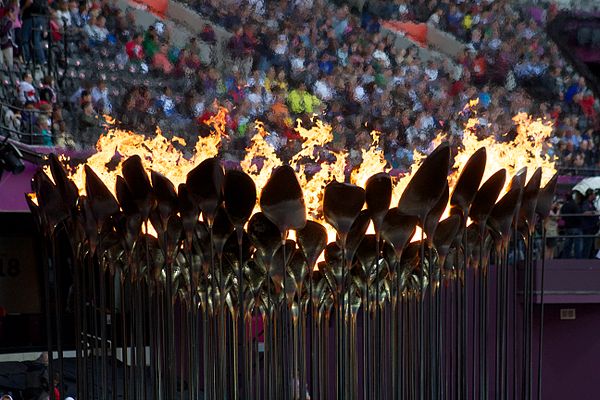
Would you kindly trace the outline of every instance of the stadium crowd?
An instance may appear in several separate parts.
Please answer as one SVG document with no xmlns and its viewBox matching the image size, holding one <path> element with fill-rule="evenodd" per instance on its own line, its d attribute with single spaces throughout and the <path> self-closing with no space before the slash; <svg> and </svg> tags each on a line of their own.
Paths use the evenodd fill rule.
<svg viewBox="0 0 600 400">
<path fill-rule="evenodd" d="M 263 120 L 269 142 L 284 159 L 298 150 L 302 141 L 295 129 L 297 118 L 308 126 L 314 114 L 332 126 L 331 150 L 349 149 L 349 160 L 352 165 L 361 163 L 361 150 L 371 143 L 370 131 L 381 132 L 379 142 L 392 168 L 402 171 L 412 163 L 413 148 L 425 150 L 441 130 L 458 139 L 467 118 L 478 117 L 477 134 L 505 140 L 515 128 L 511 117 L 521 111 L 554 122 L 554 130 L 546 151 L 558 159 L 561 167 L 582 170 L 600 168 L 600 102 L 546 34 L 543 27 L 557 12 L 552 5 L 533 15 L 528 7 L 517 7 L 509 0 L 460 1 L 456 0 L 376 0 L 366 3 L 361 13 L 345 4 L 336 5 L 323 0 L 205 0 L 189 3 L 198 13 L 234 33 L 225 45 L 231 63 L 220 69 L 216 60 L 224 55 L 214 51 L 204 58 L 200 46 L 216 49 L 217 35 L 209 23 L 183 47 L 175 45 L 168 27 L 161 20 L 143 30 L 137 23 L 134 10 L 119 8 L 113 0 L 78 1 L 3 0 L 0 27 L 1 64 L 5 75 L 19 73 L 14 85 L 16 95 L 9 104 L 3 104 L 2 125 L 16 132 L 29 131 L 37 144 L 78 149 L 91 149 L 102 129 L 102 115 L 114 116 L 124 128 L 150 133 L 159 125 L 165 134 L 176 134 L 192 145 L 197 137 L 211 133 L 204 123 L 222 107 L 227 109 L 227 137 L 223 144 L 224 155 L 238 161 L 255 131 L 254 120 Z M 394 46 L 394 36 L 382 29 L 383 20 L 424 21 L 452 34 L 466 44 L 466 50 L 454 59 L 444 56 L 423 62 L 416 45 L 405 49 Z M 54 75 L 45 73 L 52 50 L 71 40 L 70 52 L 87 56 L 88 72 L 75 76 L 76 88 L 70 91 L 58 84 Z M 103 79 L 103 68 L 125 70 L 140 78 L 125 84 Z M 68 52 L 53 57 L 67 65 Z M 471 99 L 478 99 L 477 105 L 466 108 Z"/>
</svg>

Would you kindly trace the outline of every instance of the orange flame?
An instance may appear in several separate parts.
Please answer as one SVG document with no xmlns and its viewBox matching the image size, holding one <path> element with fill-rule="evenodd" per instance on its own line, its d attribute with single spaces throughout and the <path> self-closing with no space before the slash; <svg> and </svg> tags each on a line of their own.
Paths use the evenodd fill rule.
<svg viewBox="0 0 600 400">
<path fill-rule="evenodd" d="M 188 159 L 173 144 L 186 145 L 185 140 L 179 137 L 168 139 L 162 135 L 161 129 L 157 128 L 155 136 L 151 138 L 129 131 L 112 128 L 105 134 L 101 135 L 96 145 L 97 152 L 90 157 L 86 162 L 103 181 L 111 191 L 115 191 L 116 177 L 121 174 L 122 162 L 130 156 L 139 155 L 147 171 L 153 170 L 164 175 L 173 182 L 176 188 L 180 183 L 185 182 L 187 173 L 205 159 L 216 156 L 221 146 L 221 140 L 225 132 L 225 119 L 228 112 L 223 107 L 206 123 L 213 128 L 214 134 L 198 138 L 193 156 Z M 78 187 L 81 194 L 85 194 L 85 179 L 83 165 L 79 165 L 70 171 L 70 176 Z"/>
<path fill-rule="evenodd" d="M 206 122 L 214 130 L 210 136 L 198 139 L 194 153 L 189 159 L 174 145 L 185 146 L 185 141 L 178 137 L 166 139 L 158 128 L 155 137 L 149 138 L 132 132 L 111 128 L 98 140 L 96 153 L 87 160 L 87 164 L 97 173 L 110 190 L 114 190 L 117 175 L 121 174 L 121 162 L 132 155 L 140 156 L 146 169 L 162 173 L 176 185 L 185 181 L 187 173 L 205 159 L 219 155 L 222 139 L 225 135 L 227 111 L 221 107 L 217 114 Z M 553 129 L 551 123 L 533 119 L 525 114 L 519 114 L 513 119 L 517 127 L 515 137 L 510 141 L 498 142 L 492 137 L 479 138 L 474 130 L 480 120 L 471 118 L 465 126 L 460 148 L 454 159 L 453 171 L 448 179 L 451 189 L 464 166 L 473 152 L 482 147 L 486 147 L 487 159 L 484 180 L 500 168 L 506 168 L 509 176 L 523 167 L 528 167 L 528 175 L 540 166 L 543 170 L 543 185 L 555 174 L 555 164 L 546 154 L 547 141 Z M 325 186 L 333 180 L 346 181 L 347 153 L 328 150 L 328 144 L 333 141 L 331 127 L 321 121 L 315 120 L 311 129 L 306 129 L 298 122 L 296 129 L 303 141 L 301 149 L 292 157 L 289 163 L 298 173 L 298 178 L 303 188 L 309 218 L 324 223 L 321 210 L 322 196 Z M 275 168 L 283 164 L 276 151 L 267 139 L 270 134 L 259 120 L 254 124 L 257 130 L 240 164 L 242 169 L 254 179 L 259 194 Z M 364 187 L 367 180 L 373 174 L 390 170 L 379 143 L 380 132 L 371 132 L 372 141 L 368 149 L 362 149 L 362 163 L 350 173 L 350 182 Z M 411 170 L 393 182 L 392 207 L 397 204 L 408 183 L 426 156 L 415 150 Z M 83 195 L 85 191 L 83 166 L 79 165 L 68 172 Z M 335 231 L 326 224 L 330 240 L 335 240 Z M 440 135 L 433 142 L 434 146 L 444 140 L 444 136 Z M 421 233 L 417 232 L 412 240 L 420 240 Z M 471 101 L 465 109 L 476 105 L 478 101 Z M 309 169 L 308 165 L 314 166 L 314 170 Z"/>
<path fill-rule="evenodd" d="M 258 194 L 266 183 L 272 172 L 275 168 L 283 164 L 275 152 L 275 149 L 265 140 L 269 133 L 266 131 L 262 122 L 256 121 L 257 132 L 251 140 L 251 145 L 246 150 L 246 154 L 244 158 L 240 163 L 242 170 L 252 177 L 257 187 Z"/>
<path fill-rule="evenodd" d="M 385 160 L 383 151 L 379 145 L 379 140 L 380 132 L 372 131 L 371 133 L 372 143 L 368 149 L 361 149 L 362 159 L 362 163 L 351 173 L 351 183 L 364 187 L 369 177 L 378 172 L 389 171 L 389 167 L 386 160 Z"/>
<path fill-rule="evenodd" d="M 555 162 L 547 154 L 546 144 L 553 130 L 551 122 L 534 119 L 523 112 L 512 118 L 516 125 L 516 134 L 513 140 L 504 142 L 497 142 L 494 137 L 478 138 L 474 128 L 479 122 L 477 118 L 472 118 L 467 122 L 462 140 L 462 146 L 455 157 L 453 168 L 455 172 L 450 177 L 449 183 L 452 187 L 460 171 L 474 151 L 482 147 L 486 147 L 487 161 L 483 181 L 487 180 L 492 174 L 500 169 L 505 168 L 509 177 L 513 175 L 523 167 L 527 167 L 527 173 L 528 179 L 538 166 L 542 168 L 542 186 L 557 172 Z"/>
<path fill-rule="evenodd" d="M 333 140 L 333 135 L 331 131 L 331 127 L 318 120 L 311 129 L 306 129 L 302 127 L 299 120 L 296 128 L 300 136 L 304 139 L 301 150 L 292 157 L 290 164 L 298 173 L 299 181 L 304 190 L 305 199 L 308 216 L 314 220 L 324 223 L 321 210 L 322 198 L 324 188 L 331 182 L 335 180 L 341 182 L 345 181 L 346 154 L 340 152 L 336 152 L 325 150 L 330 159 L 323 158 L 322 152 L 327 144 Z M 319 170 L 311 175 L 307 171 L 307 167 L 306 160 L 319 164 Z"/>
</svg>

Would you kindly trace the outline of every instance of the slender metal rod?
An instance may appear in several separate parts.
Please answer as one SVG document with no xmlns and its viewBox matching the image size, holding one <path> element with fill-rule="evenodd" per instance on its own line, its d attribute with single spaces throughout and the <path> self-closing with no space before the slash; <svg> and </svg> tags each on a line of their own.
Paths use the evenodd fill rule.
<svg viewBox="0 0 600 400">
<path fill-rule="evenodd" d="M 100 260 L 98 271 L 99 277 L 100 304 L 99 311 L 100 318 L 101 352 L 101 391 L 103 400 L 108 398 L 108 368 L 107 345 L 107 332 L 106 327 L 107 323 L 106 314 L 106 286 L 105 288 L 106 272 L 102 265 L 104 261 Z"/>
<path fill-rule="evenodd" d="M 113 400 L 117 400 L 119 386 L 117 380 L 117 332 L 116 303 L 116 298 L 115 275 L 109 272 L 110 281 L 109 292 L 110 321 L 111 327 L 111 347 L 110 345 L 111 353 L 111 392 Z"/>
<path fill-rule="evenodd" d="M 424 227 L 421 231 L 420 256 L 419 285 L 419 291 L 418 295 L 419 297 L 416 303 L 418 306 L 418 320 L 417 343 L 418 352 L 419 388 L 418 392 L 420 400 L 425 400 L 425 368 L 424 337 L 424 305 L 423 303 L 426 291 L 424 278 L 425 256 Z M 426 215 L 423 219 L 423 226 L 426 219 Z"/>
<path fill-rule="evenodd" d="M 50 268 L 55 269 L 54 258 L 50 258 L 47 250 L 47 246 L 52 248 L 55 246 L 52 236 L 50 236 L 50 240 L 43 244 L 42 248 L 44 264 L 44 273 L 45 295 L 46 333 L 47 339 L 48 363 L 49 385 L 51 392 L 53 392 L 53 373 L 54 369 L 53 362 L 53 344 L 52 313 L 51 304 L 53 304 L 51 292 L 50 277 Z M 50 253 L 54 253 L 52 249 Z"/>
<path fill-rule="evenodd" d="M 545 226 L 546 221 L 542 221 L 542 241 L 541 252 L 542 256 L 541 263 L 540 291 L 540 314 L 538 338 L 538 356 L 537 365 L 538 369 L 537 374 L 537 400 L 542 400 L 542 389 L 543 345 L 544 321 L 545 302 L 544 304 L 545 274 L 546 246 L 547 234 Z"/>
<path fill-rule="evenodd" d="M 245 285 L 243 268 L 244 270 L 243 249 L 243 227 L 238 226 L 236 229 L 238 248 L 239 248 L 238 285 L 239 324 L 240 330 L 240 346 L 239 350 L 240 358 L 240 365 L 241 369 L 238 373 L 241 378 L 241 384 L 239 388 L 239 395 L 240 399 L 245 399 L 249 397 L 247 394 L 249 383 L 246 372 L 246 350 L 247 346 L 246 341 L 246 331 L 245 322 L 246 318 L 245 305 Z M 236 352 L 238 349 L 234 349 Z"/>
<path fill-rule="evenodd" d="M 120 307 L 122 343 L 122 356 L 123 360 L 122 365 L 123 365 L 122 372 L 123 375 L 122 380 L 123 384 L 122 389 L 123 399 L 128 400 L 129 398 L 128 382 L 129 382 L 128 352 L 127 329 L 127 319 L 125 301 L 127 294 L 125 290 L 126 286 L 125 284 L 127 281 L 122 275 L 120 278 Z M 123 274 L 123 271 L 120 273 Z"/>
</svg>

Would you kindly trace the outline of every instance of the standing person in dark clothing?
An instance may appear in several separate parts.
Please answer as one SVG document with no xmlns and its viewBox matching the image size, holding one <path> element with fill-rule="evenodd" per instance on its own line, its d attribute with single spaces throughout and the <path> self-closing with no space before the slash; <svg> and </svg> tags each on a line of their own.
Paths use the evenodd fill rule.
<svg viewBox="0 0 600 400">
<path fill-rule="evenodd" d="M 31 62 L 33 58 L 37 64 L 44 64 L 46 60 L 42 45 L 42 35 L 46 22 L 46 18 L 48 14 L 48 0 L 23 0 L 21 7 L 23 11 L 22 18 L 23 22 L 22 29 L 22 38 L 23 56 L 26 62 Z"/>
<path fill-rule="evenodd" d="M 257 34 L 256 41 L 253 64 L 253 70 L 259 69 L 264 72 L 268 70 L 271 65 L 271 61 L 274 56 L 272 49 L 269 45 L 271 40 L 271 36 L 266 25 L 261 25 Z"/>
<path fill-rule="evenodd" d="M 14 50 L 17 49 L 15 33 L 14 27 L 14 23 L 17 17 L 16 10 L 15 8 L 10 8 L 6 11 L 6 15 L 0 19 L 0 64 L 4 64 L 11 71 L 13 67 L 13 58 Z"/>
<path fill-rule="evenodd" d="M 39 357 L 37 360 L 28 363 L 26 375 L 26 389 L 24 395 L 25 399 L 39 399 L 48 396 L 49 387 L 48 370 L 48 353 L 44 352 Z"/>
<path fill-rule="evenodd" d="M 581 258 L 583 249 L 583 241 L 581 237 L 574 237 L 583 234 L 582 227 L 582 209 L 581 204 L 584 196 L 578 191 L 573 191 L 569 200 L 561 207 L 561 215 L 563 215 L 565 234 L 570 236 L 566 238 L 562 254 L 562 258 Z"/>
<path fill-rule="evenodd" d="M 596 195 L 593 189 L 588 189 L 582 204 L 582 211 L 584 215 L 582 218 L 582 231 L 584 235 L 595 235 L 598 231 L 598 212 L 594 204 L 596 197 Z M 583 240 L 582 258 L 592 258 L 592 251 L 594 247 L 594 237 L 585 237 Z"/>
</svg>

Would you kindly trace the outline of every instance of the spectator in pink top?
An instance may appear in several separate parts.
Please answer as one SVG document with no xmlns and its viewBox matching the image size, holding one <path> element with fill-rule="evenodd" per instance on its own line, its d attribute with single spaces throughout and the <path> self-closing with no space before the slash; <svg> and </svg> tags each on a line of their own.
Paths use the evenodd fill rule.
<svg viewBox="0 0 600 400">
<path fill-rule="evenodd" d="M 166 43 L 162 43 L 158 52 L 154 55 L 152 63 L 153 68 L 161 71 L 166 74 L 170 74 L 174 69 L 173 64 L 169 61 L 168 54 L 168 46 Z"/>
</svg>

